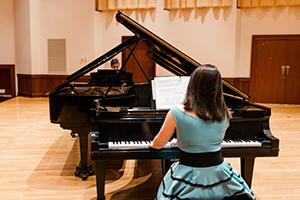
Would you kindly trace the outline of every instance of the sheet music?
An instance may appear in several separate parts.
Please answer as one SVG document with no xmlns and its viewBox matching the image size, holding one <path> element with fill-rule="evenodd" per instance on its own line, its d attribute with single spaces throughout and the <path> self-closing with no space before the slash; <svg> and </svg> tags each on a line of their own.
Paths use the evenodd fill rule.
<svg viewBox="0 0 300 200">
<path fill-rule="evenodd" d="M 169 77 L 155 77 L 153 81 L 152 87 L 154 87 L 154 90 L 151 90 L 156 94 L 154 94 L 156 101 L 156 109 L 160 110 L 161 109 L 168 109 L 172 106 L 178 104 L 183 103 L 183 99 L 184 100 L 187 87 L 189 81 L 189 77 L 187 76 L 181 76 L 183 77 L 177 76 L 173 76 Z"/>
<path fill-rule="evenodd" d="M 151 84 L 152 94 L 152 99 L 155 100 L 156 100 L 156 96 L 155 85 L 155 81 L 153 80 L 151 80 Z"/>
</svg>

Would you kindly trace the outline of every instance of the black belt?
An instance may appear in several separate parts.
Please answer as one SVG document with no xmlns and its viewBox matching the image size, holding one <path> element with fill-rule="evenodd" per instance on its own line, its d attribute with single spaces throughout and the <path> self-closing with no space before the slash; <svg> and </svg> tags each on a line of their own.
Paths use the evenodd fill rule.
<svg viewBox="0 0 300 200">
<path fill-rule="evenodd" d="M 193 167 L 208 167 L 218 165 L 222 163 L 223 161 L 223 156 L 222 158 L 221 150 L 215 152 L 197 153 L 190 153 L 182 151 L 181 152 L 180 158 L 179 160 L 180 164 L 181 164 Z"/>
</svg>

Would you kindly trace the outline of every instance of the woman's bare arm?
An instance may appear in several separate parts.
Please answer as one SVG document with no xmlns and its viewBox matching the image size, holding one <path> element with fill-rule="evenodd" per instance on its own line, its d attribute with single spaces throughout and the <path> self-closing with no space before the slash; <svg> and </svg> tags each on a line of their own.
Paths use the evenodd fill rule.
<svg viewBox="0 0 300 200">
<path fill-rule="evenodd" d="M 152 148 L 159 149 L 164 147 L 164 146 L 169 140 L 172 136 L 175 131 L 176 127 L 176 122 L 171 112 L 169 111 L 166 116 L 165 120 L 159 132 L 155 137 L 151 145 L 149 146 Z"/>
</svg>

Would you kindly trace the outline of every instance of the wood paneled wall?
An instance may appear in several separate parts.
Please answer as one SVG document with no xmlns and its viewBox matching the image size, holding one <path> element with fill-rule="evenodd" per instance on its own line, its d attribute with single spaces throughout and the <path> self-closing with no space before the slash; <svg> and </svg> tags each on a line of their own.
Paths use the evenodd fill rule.
<svg viewBox="0 0 300 200">
<path fill-rule="evenodd" d="M 15 78 L 15 65 L 11 64 L 0 64 L 0 97 L 8 98 L 17 96 L 16 95 Z"/>
<path fill-rule="evenodd" d="M 19 74 L 17 75 L 18 81 L 18 96 L 39 97 L 43 97 L 48 96 L 48 93 L 56 87 L 63 83 L 67 75 L 37 75 L 23 74 Z M 89 76 L 84 76 L 77 81 L 82 82 L 88 82 L 89 80 Z"/>
<path fill-rule="evenodd" d="M 43 97 L 48 96 L 48 92 L 49 92 L 53 89 L 59 85 L 63 83 L 67 75 L 35 75 L 23 74 L 19 74 L 17 75 L 18 79 L 18 95 L 20 96 L 37 97 Z M 249 94 L 249 78 L 223 78 L 227 81 L 236 87 L 244 92 L 244 93 Z M 81 78 L 77 81 L 82 82 L 88 82 L 90 78 L 89 76 L 86 76 Z"/>
<path fill-rule="evenodd" d="M 250 79 L 251 78 L 225 78 L 223 79 L 227 81 L 237 88 L 245 93 L 245 94 L 249 95 Z"/>
</svg>

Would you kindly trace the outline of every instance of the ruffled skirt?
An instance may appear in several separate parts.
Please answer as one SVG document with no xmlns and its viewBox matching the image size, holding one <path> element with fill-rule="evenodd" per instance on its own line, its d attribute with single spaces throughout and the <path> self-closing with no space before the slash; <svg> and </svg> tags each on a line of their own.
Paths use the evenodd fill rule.
<svg viewBox="0 0 300 200">
<path fill-rule="evenodd" d="M 216 166 L 206 167 L 192 167 L 183 165 L 178 162 L 173 163 L 167 173 L 164 177 L 159 187 L 156 198 L 158 200 L 211 200 L 234 199 L 247 199 L 251 200 L 255 199 L 253 194 L 248 186 L 241 176 L 232 168 L 230 164 L 225 161 L 221 164 Z"/>
</svg>

